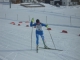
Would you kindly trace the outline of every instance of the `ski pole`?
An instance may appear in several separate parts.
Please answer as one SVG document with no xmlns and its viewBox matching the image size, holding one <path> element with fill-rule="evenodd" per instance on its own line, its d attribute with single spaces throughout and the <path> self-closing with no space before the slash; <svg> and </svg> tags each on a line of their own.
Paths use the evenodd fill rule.
<svg viewBox="0 0 80 60">
<path fill-rule="evenodd" d="M 53 44 L 55 48 L 56 49 L 52 36 L 49 30 L 48 29 L 51 39 Z"/>
<path fill-rule="evenodd" d="M 31 37 L 31 51 L 32 49 L 32 39 L 33 31 L 33 27 L 32 25 Z M 34 18 L 32 18 L 31 21 L 34 22 Z"/>
<path fill-rule="evenodd" d="M 32 26 L 31 37 L 31 51 L 32 49 L 32 38 L 33 32 L 33 28 Z"/>
<path fill-rule="evenodd" d="M 49 30 L 48 31 L 49 33 L 53 44 L 55 48 L 56 49 L 52 36 Z M 47 15 L 46 17 L 46 25 L 47 23 Z"/>
</svg>

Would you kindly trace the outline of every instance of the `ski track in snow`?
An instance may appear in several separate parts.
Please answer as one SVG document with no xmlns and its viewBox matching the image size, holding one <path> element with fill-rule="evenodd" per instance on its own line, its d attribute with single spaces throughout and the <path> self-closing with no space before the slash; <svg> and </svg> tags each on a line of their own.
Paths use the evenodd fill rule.
<svg viewBox="0 0 80 60">
<path fill-rule="evenodd" d="M 77 58 L 69 56 L 65 54 L 58 54 L 61 52 L 57 51 L 54 51 L 56 50 L 52 51 L 51 50 L 49 51 L 50 50 L 45 50 L 39 49 L 39 55 L 34 54 L 37 53 L 36 52 L 34 48 L 33 49 L 31 52 L 30 48 L 26 48 L 31 46 L 29 45 L 30 43 L 29 39 L 30 40 L 29 37 L 31 36 L 26 37 L 27 32 L 28 33 L 31 34 L 26 30 L 25 29 L 23 33 L 22 30 L 18 30 L 22 28 L 18 26 L 14 26 L 7 23 L 9 25 L 4 27 L 0 30 L 3 32 L 0 32 L 1 43 L 0 41 L 1 46 L 3 46 L 7 49 L 2 48 L 4 49 L 3 51 L 1 48 L 0 52 L 11 52 L 6 56 L 5 57 L 5 58 L 15 60 L 18 56 L 23 56 L 23 58 L 26 54 L 27 57 L 34 56 L 32 58 L 32 59 L 36 59 L 41 58 L 41 56 L 43 60 L 47 60 L 52 59 L 52 58 L 57 56 L 59 58 L 53 58 L 55 59 L 59 60 L 57 59 L 66 60 L 79 60 Z M 17 53 L 13 56 L 15 57 L 12 59 L 13 58 L 9 58 L 11 54 L 12 56 L 14 52 L 15 54 L 15 52 Z M 33 58 L 34 57 L 36 56 L 38 58 Z M 27 59 L 31 59 L 31 58 L 25 58 Z M 5 44 L 6 42 L 7 44 L 8 45 Z M 64 52 L 64 51 L 65 50 L 61 51 Z M 27 40 L 28 38 L 28 41 L 25 40 Z M 25 33 L 26 31 L 26 35 Z M 19 28 L 16 28 L 17 27 Z M 10 29 L 7 29 L 8 28 Z M 25 37 L 27 38 L 24 38 Z M 27 43 L 29 44 L 26 44 Z M 33 52 L 34 50 L 34 53 Z M 43 52 L 45 53 L 42 53 Z"/>
<path fill-rule="evenodd" d="M 9 19 L 11 20 L 7 19 L 3 18 L 4 19 L 0 19 L 0 59 L 3 60 L 80 60 L 79 56 L 80 56 L 79 50 L 80 50 L 77 45 L 76 46 L 76 48 L 74 44 L 76 44 L 74 43 L 79 44 L 80 37 L 79 37 L 74 34 L 69 32 L 68 34 L 64 34 L 60 33 L 61 28 L 62 29 L 59 25 L 60 28 L 54 26 L 52 29 L 53 29 L 51 32 L 51 34 L 54 40 L 54 44 L 55 43 L 57 48 L 60 49 L 64 50 L 63 51 L 49 50 L 45 49 L 47 50 L 43 49 L 39 49 L 39 51 L 40 52 L 36 53 L 36 44 L 35 42 L 36 38 L 34 38 L 35 36 L 35 29 L 33 29 L 33 40 L 32 43 L 33 41 L 32 46 L 33 44 L 32 49 L 31 51 L 31 29 L 33 28 L 29 27 L 25 27 L 25 25 L 23 22 L 21 26 L 14 25 L 10 24 L 11 21 L 15 21 L 16 24 L 18 24 L 18 23 L 17 19 L 16 22 L 13 18 L 13 20 Z M 47 29 L 43 28 L 45 32 L 45 34 L 46 38 L 45 36 L 46 41 L 49 46 L 53 47 L 51 42 L 52 42 L 49 34 L 48 31 L 45 30 Z M 55 11 L 54 13 L 50 12 L 46 13 L 48 12 L 44 12 L 46 14 L 47 14 L 55 15 Z M 36 13 L 37 12 L 42 13 L 40 14 L 44 13 L 41 11 L 40 12 L 38 11 L 33 11 L 31 10 L 32 13 Z M 60 16 L 62 15 L 56 14 L 56 16 Z M 42 42 L 40 39 L 40 44 L 42 44 Z M 74 29 L 77 29 L 77 28 L 74 28 L 73 30 L 74 32 Z M 71 27 L 67 27 L 68 29 Z M 38 46 L 42 46 L 44 45 L 40 45 Z M 78 50 L 75 49 L 77 49 L 78 47 Z M 77 31 L 79 30 L 77 30 L 75 30 Z M 79 33 L 80 31 L 78 32 Z"/>
</svg>

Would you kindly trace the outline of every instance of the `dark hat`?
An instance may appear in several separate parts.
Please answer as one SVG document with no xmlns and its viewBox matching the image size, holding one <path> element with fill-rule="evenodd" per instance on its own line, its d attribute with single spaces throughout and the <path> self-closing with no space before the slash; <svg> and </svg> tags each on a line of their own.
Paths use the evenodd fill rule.
<svg viewBox="0 0 80 60">
<path fill-rule="evenodd" d="M 36 23 L 40 23 L 39 18 L 38 20 L 37 18 Z"/>
</svg>

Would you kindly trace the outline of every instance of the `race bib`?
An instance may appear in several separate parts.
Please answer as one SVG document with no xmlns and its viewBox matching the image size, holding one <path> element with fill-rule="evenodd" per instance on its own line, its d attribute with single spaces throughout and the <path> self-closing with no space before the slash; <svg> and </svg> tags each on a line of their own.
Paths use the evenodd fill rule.
<svg viewBox="0 0 80 60">
<path fill-rule="evenodd" d="M 41 24 L 37 25 L 36 26 L 37 31 L 38 30 L 42 30 L 42 28 Z"/>
</svg>

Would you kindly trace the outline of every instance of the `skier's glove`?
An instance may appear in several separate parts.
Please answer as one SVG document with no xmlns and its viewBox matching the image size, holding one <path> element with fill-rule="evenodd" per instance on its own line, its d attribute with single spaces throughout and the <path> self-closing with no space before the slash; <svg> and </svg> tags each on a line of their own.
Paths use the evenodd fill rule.
<svg viewBox="0 0 80 60">
<path fill-rule="evenodd" d="M 45 26 L 48 28 L 48 25 Z"/>
<path fill-rule="evenodd" d="M 34 18 L 32 18 L 31 22 L 33 23 L 34 22 Z"/>
</svg>

